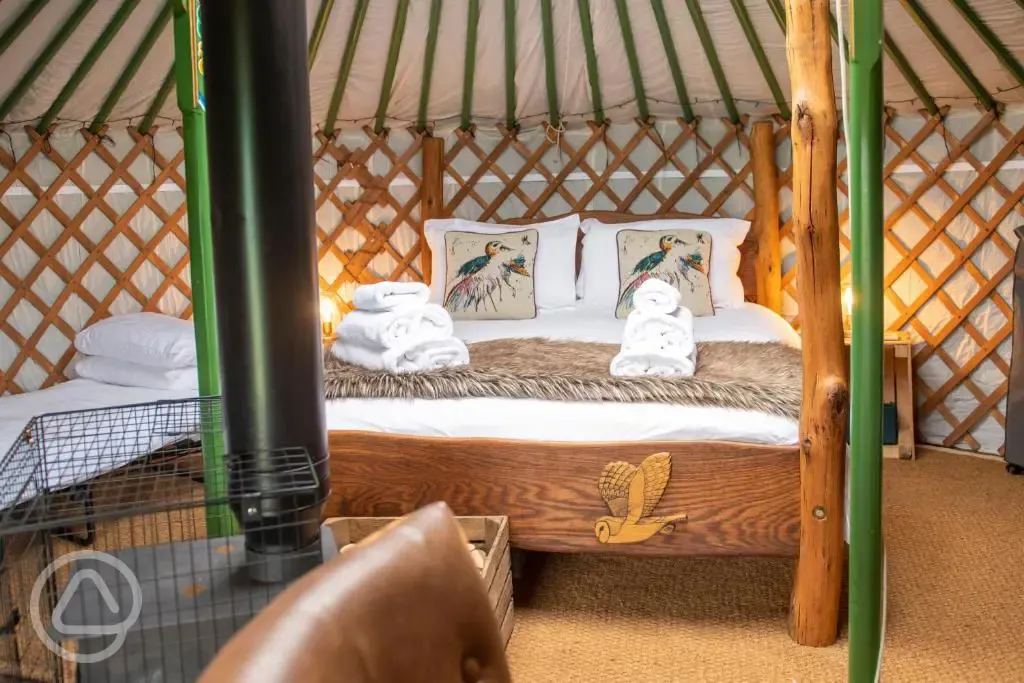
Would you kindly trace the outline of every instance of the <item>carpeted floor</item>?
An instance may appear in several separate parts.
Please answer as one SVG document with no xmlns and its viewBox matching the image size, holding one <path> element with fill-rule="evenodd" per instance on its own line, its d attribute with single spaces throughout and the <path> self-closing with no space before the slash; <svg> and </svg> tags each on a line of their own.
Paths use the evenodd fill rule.
<svg viewBox="0 0 1024 683">
<path fill-rule="evenodd" d="M 795 646 L 787 636 L 787 613 L 793 562 L 777 560 L 628 559 L 605 556 L 552 556 L 545 566 L 530 606 L 516 605 L 516 626 L 508 652 L 515 680 L 519 683 L 716 681 L 741 682 L 829 682 L 846 680 L 847 657 L 845 626 L 836 646 L 818 649 Z M 1001 683 L 1024 680 L 1024 477 L 1010 477 L 1000 462 L 951 454 L 925 453 L 913 462 L 885 462 L 885 516 L 889 593 L 883 676 L 885 682 Z"/>
</svg>

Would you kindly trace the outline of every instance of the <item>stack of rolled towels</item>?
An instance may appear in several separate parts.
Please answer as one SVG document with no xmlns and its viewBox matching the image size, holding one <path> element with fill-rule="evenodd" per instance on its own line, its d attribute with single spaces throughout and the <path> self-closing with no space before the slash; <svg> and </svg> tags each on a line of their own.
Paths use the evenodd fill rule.
<svg viewBox="0 0 1024 683">
<path fill-rule="evenodd" d="M 433 370 L 469 364 L 469 353 L 465 344 L 453 335 L 453 321 L 448 312 L 440 305 L 429 303 L 429 288 L 421 283 L 381 282 L 376 284 L 359 286 L 352 297 L 355 310 L 345 315 L 337 329 L 338 338 L 332 345 L 332 355 L 345 362 L 371 369 L 397 373 Z"/>
<path fill-rule="evenodd" d="M 689 309 L 680 305 L 680 293 L 676 288 L 660 280 L 652 278 L 643 283 L 634 294 L 634 307 L 627 318 L 621 349 L 611 362 L 610 373 L 615 376 L 693 376 L 696 365 L 696 345 L 693 332 L 693 315 Z"/>
</svg>

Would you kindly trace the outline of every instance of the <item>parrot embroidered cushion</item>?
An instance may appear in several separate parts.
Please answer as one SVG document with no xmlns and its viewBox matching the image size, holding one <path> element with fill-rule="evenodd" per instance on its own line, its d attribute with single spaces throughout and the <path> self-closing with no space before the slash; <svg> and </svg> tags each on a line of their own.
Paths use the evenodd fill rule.
<svg viewBox="0 0 1024 683">
<path fill-rule="evenodd" d="M 713 315 L 711 287 L 708 273 L 712 247 L 711 236 L 706 232 L 698 230 L 670 230 L 654 231 L 625 229 L 617 232 L 618 272 L 619 285 L 615 311 L 616 318 L 626 318 L 633 309 L 633 295 L 645 281 L 655 278 L 666 282 L 680 291 L 682 305 L 690 310 L 694 316 Z"/>
<path fill-rule="evenodd" d="M 498 234 L 463 231 L 446 231 L 444 246 L 444 291 L 443 306 L 455 320 L 517 320 L 534 318 L 537 314 L 535 279 L 535 266 L 537 259 L 538 232 L 535 228 Z"/>
</svg>

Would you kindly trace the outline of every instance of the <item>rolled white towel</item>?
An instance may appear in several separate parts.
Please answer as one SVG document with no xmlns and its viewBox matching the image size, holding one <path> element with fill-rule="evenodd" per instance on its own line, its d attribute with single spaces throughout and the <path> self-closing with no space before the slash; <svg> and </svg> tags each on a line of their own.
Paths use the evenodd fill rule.
<svg viewBox="0 0 1024 683">
<path fill-rule="evenodd" d="M 358 343 L 369 348 L 389 349 L 399 346 L 407 346 L 411 342 L 443 339 L 453 334 L 453 322 L 449 313 L 442 307 L 436 304 L 424 304 L 404 306 L 392 311 L 375 311 L 355 310 L 344 316 L 338 328 L 339 336 L 351 342 Z"/>
<path fill-rule="evenodd" d="M 610 366 L 610 373 L 614 376 L 658 376 L 662 377 L 675 376 L 692 376 L 695 371 L 696 354 L 681 355 L 673 353 L 668 353 L 656 347 L 645 347 L 638 345 L 630 349 L 622 349 L 612 360 Z"/>
<path fill-rule="evenodd" d="M 645 347 L 655 346 L 670 354 L 685 356 L 690 354 L 695 348 L 692 311 L 685 307 L 678 307 L 673 313 L 668 314 L 636 310 L 632 311 L 627 318 L 623 336 L 623 349 L 627 350 L 639 345 Z"/>
<path fill-rule="evenodd" d="M 355 308 L 367 311 L 387 311 L 411 304 L 425 304 L 429 299 L 430 291 L 428 286 L 422 283 L 412 282 L 398 282 L 384 281 L 378 283 L 360 286 L 354 291 L 353 302 Z"/>
<path fill-rule="evenodd" d="M 650 278 L 641 284 L 633 295 L 633 310 L 669 314 L 676 310 L 681 300 L 681 295 L 678 289 L 664 281 L 656 278 Z"/>
<path fill-rule="evenodd" d="M 426 371 L 465 365 L 469 363 L 469 350 L 462 341 L 454 337 L 449 337 L 442 339 L 421 341 L 384 350 L 371 348 L 343 339 L 337 340 L 332 347 L 332 354 L 342 361 L 374 370 L 383 370 L 395 373 Z"/>
</svg>

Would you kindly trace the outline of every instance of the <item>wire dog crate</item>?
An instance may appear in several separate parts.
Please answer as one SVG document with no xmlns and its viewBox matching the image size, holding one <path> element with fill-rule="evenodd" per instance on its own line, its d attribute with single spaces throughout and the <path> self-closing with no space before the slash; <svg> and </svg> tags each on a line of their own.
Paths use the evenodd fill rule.
<svg viewBox="0 0 1024 683">
<path fill-rule="evenodd" d="M 194 680 L 220 647 L 298 574 L 322 561 L 319 545 L 287 552 L 296 513 L 323 503 L 317 464 L 304 449 L 283 449 L 271 453 L 230 455 L 216 468 L 202 454 L 222 447 L 220 399 L 189 399 L 39 416 L 28 423 L 17 442 L 0 461 L 0 680 L 166 683 Z M 253 554 L 243 534 L 259 533 L 264 547 L 281 548 L 282 557 Z M 279 565 L 285 555 L 296 572 L 282 573 Z"/>
</svg>

